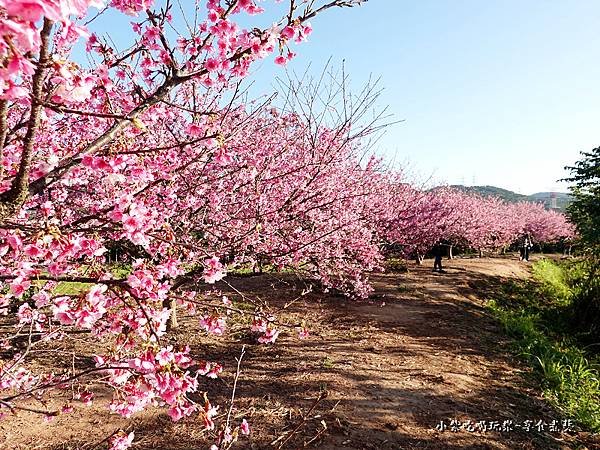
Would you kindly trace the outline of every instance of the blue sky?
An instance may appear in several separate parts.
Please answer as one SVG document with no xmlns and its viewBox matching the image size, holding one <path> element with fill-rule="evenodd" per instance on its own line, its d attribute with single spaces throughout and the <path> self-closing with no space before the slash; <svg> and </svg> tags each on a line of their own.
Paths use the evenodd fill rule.
<svg viewBox="0 0 600 450">
<path fill-rule="evenodd" d="M 567 174 L 562 167 L 577 160 L 580 151 L 600 146 L 600 2 L 596 0 L 559 1 L 425 0 L 417 1 L 371 0 L 359 8 L 333 11 L 313 20 L 314 33 L 309 42 L 298 47 L 299 56 L 288 67 L 301 72 L 310 62 L 318 71 L 331 56 L 335 64 L 345 60 L 347 70 L 357 88 L 371 76 L 380 77 L 385 91 L 379 101 L 381 107 L 388 105 L 395 118 L 405 121 L 390 128 L 379 144 L 378 152 L 391 160 L 406 161 L 420 178 L 439 182 L 494 185 L 527 194 L 550 190 L 566 191 L 566 185 L 555 181 Z M 264 62 L 256 71 L 257 85 L 262 88 L 278 70 Z"/>
<path fill-rule="evenodd" d="M 566 191 L 566 185 L 555 181 L 567 174 L 562 167 L 577 161 L 580 150 L 590 150 L 600 144 L 600 0 L 561 1 L 557 0 L 371 0 L 358 8 L 329 11 L 313 20 L 314 32 L 308 42 L 297 47 L 298 57 L 288 65 L 288 70 L 302 72 L 310 63 L 318 73 L 331 56 L 338 66 L 343 59 L 355 87 L 359 88 L 371 76 L 380 77 L 384 92 L 378 101 L 381 107 L 388 106 L 395 119 L 404 121 L 389 128 L 377 147 L 377 152 L 389 160 L 406 162 L 419 179 L 440 183 L 494 185 L 527 194 L 551 190 Z M 273 65 L 272 58 L 254 67 L 255 94 L 269 91 L 275 74 L 282 75 L 282 69 Z M 127 18 L 111 24 L 113 35 L 126 34 Z"/>
</svg>

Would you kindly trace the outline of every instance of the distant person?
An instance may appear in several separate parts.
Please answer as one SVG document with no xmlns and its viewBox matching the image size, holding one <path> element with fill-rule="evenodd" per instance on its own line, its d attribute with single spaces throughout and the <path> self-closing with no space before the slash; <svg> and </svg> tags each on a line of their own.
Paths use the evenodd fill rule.
<svg viewBox="0 0 600 450">
<path fill-rule="evenodd" d="M 442 262 L 442 257 L 444 256 L 445 252 L 444 246 L 440 243 L 438 243 L 432 248 L 432 253 L 434 257 L 434 263 L 433 272 L 445 273 L 444 269 L 443 271 Z"/>
<path fill-rule="evenodd" d="M 532 247 L 532 242 L 531 237 L 529 233 L 527 233 L 523 236 L 520 251 L 520 260 L 525 261 L 529 261 L 529 254 L 530 250 Z"/>
</svg>

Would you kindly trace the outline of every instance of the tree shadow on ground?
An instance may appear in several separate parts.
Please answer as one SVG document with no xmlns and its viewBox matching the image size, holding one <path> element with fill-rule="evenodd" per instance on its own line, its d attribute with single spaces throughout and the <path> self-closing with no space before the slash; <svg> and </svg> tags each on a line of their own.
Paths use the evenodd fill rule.
<svg viewBox="0 0 600 450">
<path fill-rule="evenodd" d="M 314 326 L 311 337 L 303 341 L 283 332 L 279 345 L 267 346 L 248 343 L 236 392 L 234 424 L 246 417 L 254 429 L 249 439 L 240 441 L 239 448 L 278 448 L 271 443 L 298 428 L 283 448 L 413 449 L 528 449 L 567 448 L 573 444 L 574 437 L 547 432 L 498 432 L 440 431 L 435 428 L 442 420 L 503 421 L 543 420 L 548 423 L 562 417 L 539 398 L 539 391 L 524 375 L 529 370 L 508 353 L 508 340 L 484 307 L 485 299 L 501 292 L 507 278 L 467 270 L 456 270 L 448 263 L 448 274 L 434 275 L 426 268 L 411 267 L 408 273 L 374 275 L 373 279 L 376 291 L 370 299 L 362 302 L 314 293 L 308 294 L 279 314 L 302 317 Z M 137 449 L 158 448 L 174 450 L 208 448 L 212 442 L 197 416 L 174 423 L 163 413 L 134 421 Z M 285 275 L 229 278 L 234 290 L 223 284 L 217 287 L 234 299 L 238 290 L 267 302 L 274 311 L 280 309 L 307 286 L 304 282 Z M 226 407 L 233 384 L 233 372 L 241 345 L 239 340 L 215 340 L 208 345 L 205 337 L 197 336 L 192 341 L 192 353 L 222 363 L 228 370 L 220 380 L 201 379 L 201 389 L 209 392 L 213 403 Z M 309 416 L 303 417 L 325 390 L 328 397 L 319 402 Z M 197 317 L 181 319 L 183 329 Z M 53 449 L 80 448 L 75 443 Z M 320 435 L 323 420 L 328 429 Z"/>
</svg>

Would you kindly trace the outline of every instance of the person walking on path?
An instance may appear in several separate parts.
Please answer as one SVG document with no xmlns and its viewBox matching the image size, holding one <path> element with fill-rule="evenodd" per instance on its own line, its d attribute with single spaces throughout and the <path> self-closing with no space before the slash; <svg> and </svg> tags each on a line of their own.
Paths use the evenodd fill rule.
<svg viewBox="0 0 600 450">
<path fill-rule="evenodd" d="M 434 263 L 433 272 L 445 273 L 444 269 L 443 271 L 442 262 L 442 258 L 445 253 L 444 248 L 442 244 L 438 242 L 433 248 L 432 251 L 434 258 Z"/>
<path fill-rule="evenodd" d="M 520 260 L 523 261 L 529 261 L 529 253 L 532 246 L 532 243 L 531 238 L 529 233 L 526 233 L 523 237 L 520 250 Z"/>
</svg>

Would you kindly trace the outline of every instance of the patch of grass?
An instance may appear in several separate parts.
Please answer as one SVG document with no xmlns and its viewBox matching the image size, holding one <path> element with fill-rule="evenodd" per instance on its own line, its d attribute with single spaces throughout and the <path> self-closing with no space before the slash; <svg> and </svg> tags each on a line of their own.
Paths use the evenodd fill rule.
<svg viewBox="0 0 600 450">
<path fill-rule="evenodd" d="M 396 258 L 388 258 L 385 262 L 385 271 L 392 273 L 404 273 L 408 271 L 407 263 L 404 259 Z"/>
<path fill-rule="evenodd" d="M 414 288 L 410 286 L 402 284 L 400 285 L 398 285 L 396 290 L 400 293 L 406 293 L 413 292 L 414 290 Z"/>
<path fill-rule="evenodd" d="M 118 279 L 122 279 L 127 278 L 127 276 L 131 274 L 132 270 L 132 265 L 127 263 L 116 263 L 111 265 L 110 270 L 114 277 Z"/>
<path fill-rule="evenodd" d="M 488 307 L 500 321 L 503 325 L 507 333 L 513 337 L 529 341 L 535 340 L 541 333 L 538 332 L 536 322 L 536 317 L 523 311 L 510 311 L 499 306 L 495 300 L 492 300 L 487 303 Z"/>
<path fill-rule="evenodd" d="M 272 264 L 264 264 L 259 267 L 254 265 L 250 263 L 238 264 L 240 265 L 232 266 L 228 267 L 227 271 L 229 275 L 242 276 L 248 276 L 259 275 L 265 273 L 295 273 L 295 269 L 288 267 L 278 267 Z"/>
<path fill-rule="evenodd" d="M 572 295 L 572 291 L 567 282 L 567 276 L 565 268 L 548 259 L 542 259 L 534 264 L 532 268 L 533 276 L 539 283 L 539 288 L 546 296 L 559 302 L 568 302 Z"/>
<path fill-rule="evenodd" d="M 321 363 L 321 366 L 326 369 L 330 369 L 334 368 L 336 362 L 328 357 L 326 357 L 326 359 L 325 357 Z"/>
<path fill-rule="evenodd" d="M 496 298 L 487 303 L 488 308 L 503 326 L 506 331 L 514 340 L 513 344 L 515 352 L 524 358 L 533 366 L 535 376 L 541 381 L 543 393 L 550 403 L 568 417 L 575 420 L 582 427 L 594 432 L 600 432 L 600 371 L 596 355 L 586 353 L 585 349 L 568 326 L 568 310 L 573 297 L 573 290 L 568 283 L 571 267 L 565 267 L 548 260 L 542 260 L 534 265 L 533 271 L 536 282 L 511 282 L 502 287 Z"/>
<path fill-rule="evenodd" d="M 257 273 L 254 269 L 250 264 L 246 264 L 244 265 L 240 265 L 232 268 L 228 268 L 228 274 L 231 275 L 243 276 L 246 275 L 252 275 Z"/>
<path fill-rule="evenodd" d="M 78 295 L 88 290 L 92 285 L 92 283 L 73 282 L 67 281 L 63 281 L 58 283 L 56 287 L 52 291 L 52 295 Z M 116 279 L 125 279 L 131 273 L 132 269 L 131 264 L 123 263 L 115 263 L 110 266 L 110 271 Z M 34 293 L 45 285 L 46 281 L 37 280 L 32 282 L 32 287 L 36 288 L 30 293 Z"/>
<path fill-rule="evenodd" d="M 90 283 L 70 282 L 60 282 L 54 289 L 52 293 L 54 295 L 77 295 L 82 293 L 89 289 L 91 285 Z"/>
</svg>

